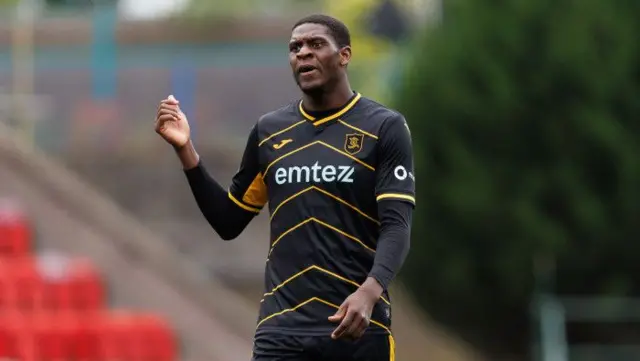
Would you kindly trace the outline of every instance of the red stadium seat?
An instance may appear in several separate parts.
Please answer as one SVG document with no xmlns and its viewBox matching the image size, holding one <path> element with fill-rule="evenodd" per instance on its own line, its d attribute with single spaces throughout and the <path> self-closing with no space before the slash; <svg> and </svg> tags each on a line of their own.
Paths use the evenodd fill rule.
<svg viewBox="0 0 640 361">
<path fill-rule="evenodd" d="M 178 348 L 176 337 L 166 321 L 161 317 L 152 314 L 107 310 L 106 291 L 104 281 L 93 263 L 86 259 L 73 259 L 48 253 L 31 255 L 31 228 L 25 213 L 13 204 L 3 203 L 0 199 L 0 360 L 25 361 L 177 361 Z"/>
<path fill-rule="evenodd" d="M 35 349 L 35 354 L 39 360 L 50 360 L 68 358 L 71 356 L 72 334 L 73 319 L 62 317 L 58 314 L 46 313 L 33 313 L 29 321 Z"/>
<path fill-rule="evenodd" d="M 100 360 L 100 355 L 99 340 L 101 325 L 101 314 L 96 312 L 97 313 L 85 313 L 80 316 L 79 320 L 76 324 L 72 335 L 73 341 L 73 351 L 74 359 L 80 361 L 96 361 Z"/>
<path fill-rule="evenodd" d="M 4 310 L 8 309 L 13 299 L 12 297 L 13 293 L 11 283 L 9 278 L 7 275 L 8 268 L 3 261 L 0 261 L 0 310 Z"/>
<path fill-rule="evenodd" d="M 20 256 L 27 255 L 30 250 L 31 235 L 30 226 L 26 216 L 15 203 L 11 203 L 0 200 L 0 257 L 15 256 Z"/>
<path fill-rule="evenodd" d="M 7 323 L 6 319 L 0 318 L 0 358 L 16 358 L 16 359 L 20 357 L 20 335 L 17 329 L 11 325 Z"/>
<path fill-rule="evenodd" d="M 72 292 L 76 310 L 91 311 L 100 309 L 105 306 L 105 294 L 101 276 L 93 264 L 88 260 L 78 259 L 72 263 L 69 276 L 71 281 Z"/>
<path fill-rule="evenodd" d="M 134 327 L 140 338 L 142 359 L 139 361 L 151 361 L 155 360 L 162 361 L 173 361 L 176 357 L 176 341 L 173 333 L 165 320 L 158 316 L 150 314 L 142 314 L 137 316 Z"/>
<path fill-rule="evenodd" d="M 22 314 L 16 311 L 5 311 L 0 314 L 0 359 L 5 359 L 25 361 L 31 361 L 35 360 L 35 355 L 32 348 L 32 341 Z"/>
<path fill-rule="evenodd" d="M 123 359 L 129 361 L 173 361 L 176 357 L 176 342 L 172 332 L 164 320 L 157 316 L 145 314 L 139 314 L 124 312 L 113 312 L 105 320 L 101 342 L 103 359 Z"/>
<path fill-rule="evenodd" d="M 20 257 L 18 258 L 4 259 L 0 260 L 0 307 L 10 310 L 17 310 L 28 311 L 37 310 L 42 308 L 44 285 L 35 264 L 34 260 L 29 257 Z"/>
<path fill-rule="evenodd" d="M 38 311 L 28 314 L 20 314 L 16 313 L 11 317 L 0 318 L 1 321 L 6 321 L 12 326 L 12 330 L 20 330 L 11 333 L 14 337 L 19 336 L 21 342 L 22 359 L 41 361 L 68 360 L 87 361 L 99 360 L 98 354 L 97 332 L 91 326 L 95 321 L 92 317 L 71 312 L 57 312 Z"/>
<path fill-rule="evenodd" d="M 130 361 L 134 361 L 135 350 L 133 350 L 134 339 L 135 335 L 131 332 L 132 314 L 125 312 L 114 312 L 104 316 L 100 325 L 99 348 L 100 346 L 100 359 L 107 360 L 112 360 L 116 359 Z"/>
<path fill-rule="evenodd" d="M 75 259 L 65 264 L 63 271 L 55 277 L 45 277 L 45 302 L 47 309 L 56 310 L 95 311 L 101 309 L 105 306 L 104 292 L 101 279 L 99 274 L 91 262 L 84 260 L 75 260 Z"/>
<path fill-rule="evenodd" d="M 52 361 L 59 360 L 96 361 L 108 360 L 131 361 L 173 361 L 177 359 L 176 338 L 163 318 L 154 315 L 125 312 L 81 313 L 36 311 L 28 314 L 17 312 L 0 314 L 0 357 L 9 357 L 23 361 Z"/>
<path fill-rule="evenodd" d="M 29 257 L 0 259 L 0 308 L 19 309 L 25 311 L 39 310 L 44 309 L 62 311 L 94 311 L 102 309 L 106 304 L 101 277 L 91 262 L 84 260 L 64 260 L 53 262 L 58 264 L 48 266 Z"/>
</svg>

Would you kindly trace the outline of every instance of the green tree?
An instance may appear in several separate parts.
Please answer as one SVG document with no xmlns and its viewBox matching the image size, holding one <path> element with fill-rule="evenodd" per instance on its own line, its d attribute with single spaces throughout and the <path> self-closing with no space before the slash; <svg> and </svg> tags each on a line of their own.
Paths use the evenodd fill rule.
<svg viewBox="0 0 640 361">
<path fill-rule="evenodd" d="M 411 126 L 415 144 L 418 202 L 411 253 L 402 277 L 431 316 L 483 350 L 496 354 L 526 354 L 530 335 L 529 310 L 534 284 L 533 258 L 539 255 L 557 260 L 553 291 L 562 294 L 596 294 L 619 295 L 640 294 L 640 273 L 634 264 L 640 254 L 640 133 L 640 21 L 640 2 L 635 0 L 509 0 L 477 1 L 465 0 L 447 3 L 443 25 L 417 40 L 397 101 L 397 108 L 405 114 Z"/>
</svg>

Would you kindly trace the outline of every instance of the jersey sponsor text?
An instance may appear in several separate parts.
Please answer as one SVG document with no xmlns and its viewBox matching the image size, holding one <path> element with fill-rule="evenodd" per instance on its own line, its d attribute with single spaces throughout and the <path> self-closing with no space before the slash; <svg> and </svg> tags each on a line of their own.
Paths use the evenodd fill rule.
<svg viewBox="0 0 640 361">
<path fill-rule="evenodd" d="M 317 160 L 312 166 L 294 166 L 277 168 L 275 172 L 275 180 L 278 185 L 298 183 L 329 183 L 333 182 L 346 183 L 354 183 L 353 175 L 355 170 L 353 166 L 339 165 L 340 166 L 328 165 L 320 165 Z"/>
</svg>

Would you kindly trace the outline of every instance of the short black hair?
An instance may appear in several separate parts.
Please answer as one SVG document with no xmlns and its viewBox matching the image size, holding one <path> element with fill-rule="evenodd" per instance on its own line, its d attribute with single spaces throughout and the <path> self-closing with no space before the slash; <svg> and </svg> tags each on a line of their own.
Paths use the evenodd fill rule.
<svg viewBox="0 0 640 361">
<path fill-rule="evenodd" d="M 322 14 L 313 14 L 305 17 L 296 22 L 292 28 L 292 30 L 301 25 L 310 23 L 323 25 L 329 30 L 329 34 L 333 37 L 339 48 L 351 45 L 350 33 L 346 25 L 342 21 L 330 16 Z"/>
</svg>

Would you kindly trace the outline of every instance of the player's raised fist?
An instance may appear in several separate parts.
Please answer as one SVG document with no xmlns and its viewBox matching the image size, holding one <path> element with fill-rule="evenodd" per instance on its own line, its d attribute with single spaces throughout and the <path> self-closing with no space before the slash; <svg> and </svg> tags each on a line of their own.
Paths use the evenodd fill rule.
<svg viewBox="0 0 640 361">
<path fill-rule="evenodd" d="M 164 139 L 175 148 L 181 148 L 187 144 L 190 139 L 190 128 L 185 114 L 180 110 L 179 101 L 171 95 L 169 97 L 161 101 L 159 106 L 155 123 L 155 131 Z"/>
</svg>

